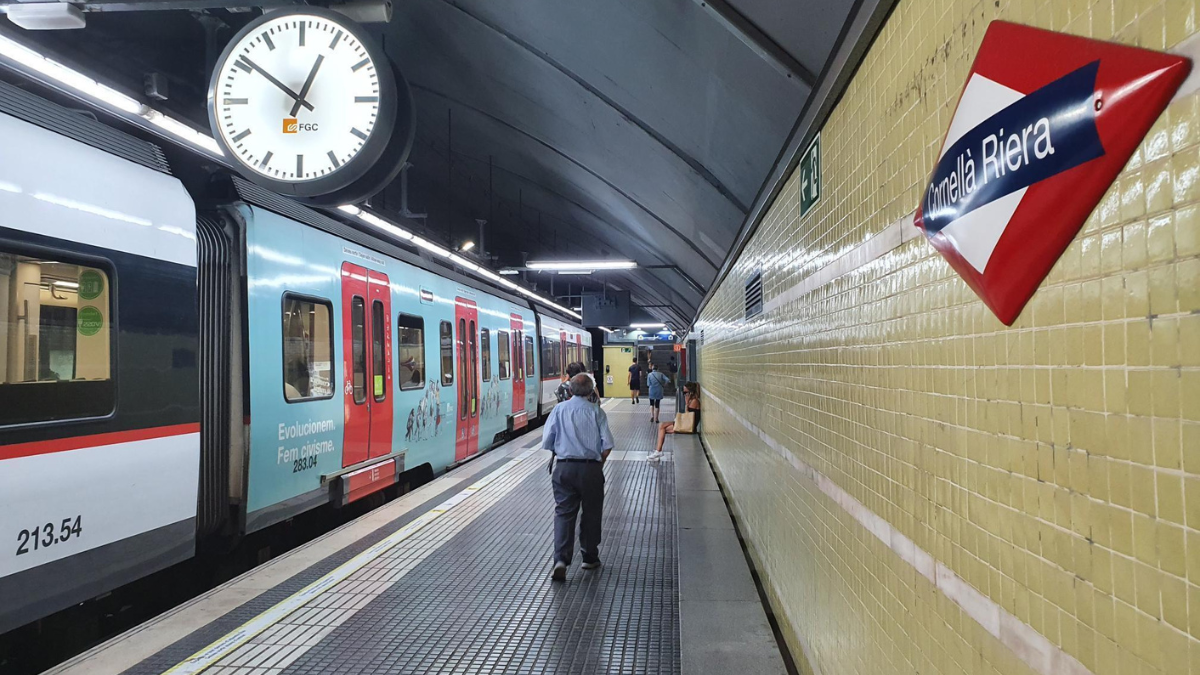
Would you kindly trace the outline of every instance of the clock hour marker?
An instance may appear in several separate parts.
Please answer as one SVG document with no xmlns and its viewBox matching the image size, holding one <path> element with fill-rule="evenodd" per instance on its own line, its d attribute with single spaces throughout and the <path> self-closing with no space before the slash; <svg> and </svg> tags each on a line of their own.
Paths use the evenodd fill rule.
<svg viewBox="0 0 1200 675">
<path fill-rule="evenodd" d="M 327 154 L 334 168 L 341 166 L 334 152 L 331 149 Z"/>
<path fill-rule="evenodd" d="M 377 103 L 379 100 L 379 96 L 355 96 L 355 103 Z"/>
<path fill-rule="evenodd" d="M 352 67 L 352 71 L 356 72 L 360 69 L 365 66 L 370 62 L 370 58 L 364 58 L 359 62 Z"/>
<path fill-rule="evenodd" d="M 306 26 L 306 22 L 302 21 L 299 24 L 299 34 L 298 45 L 302 47 L 305 46 Z"/>
<path fill-rule="evenodd" d="M 368 137 L 368 135 L 360 130 L 356 128 L 352 128 L 351 133 L 356 136 L 365 141 Z"/>
<path fill-rule="evenodd" d="M 228 97 L 223 99 L 223 105 L 243 105 L 248 104 L 248 98 L 230 98 Z"/>
<path fill-rule="evenodd" d="M 330 50 L 335 49 L 338 43 L 341 39 L 343 35 L 343 31 L 339 29 L 330 45 Z"/>
<path fill-rule="evenodd" d="M 239 142 L 243 139 L 251 134 L 252 130 L 251 129 L 247 129 L 231 138 L 235 142 Z"/>
<path fill-rule="evenodd" d="M 261 36 L 271 52 L 275 49 L 275 46 L 268 33 L 269 32 L 264 32 Z"/>
<path fill-rule="evenodd" d="M 296 177 L 303 177 L 303 161 L 304 157 L 301 153 L 296 156 Z"/>
<path fill-rule="evenodd" d="M 259 164 L 259 166 L 265 168 L 268 164 L 273 156 L 272 152 L 268 151 L 263 158 Z"/>
</svg>

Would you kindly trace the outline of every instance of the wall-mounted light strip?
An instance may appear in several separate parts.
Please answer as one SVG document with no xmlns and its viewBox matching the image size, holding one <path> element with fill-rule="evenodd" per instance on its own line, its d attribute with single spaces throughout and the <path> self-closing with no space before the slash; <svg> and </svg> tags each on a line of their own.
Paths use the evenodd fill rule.
<svg viewBox="0 0 1200 675">
<path fill-rule="evenodd" d="M 471 261 L 449 250 L 412 233 L 385 219 L 354 205 L 341 205 L 338 210 L 364 223 L 401 240 L 408 242 L 446 259 L 464 270 L 509 290 L 517 292 L 539 303 L 553 308 L 577 319 L 582 319 L 581 315 L 501 276 L 492 270 Z"/>
<path fill-rule="evenodd" d="M 590 271 L 599 270 L 632 269 L 637 267 L 637 263 L 633 261 L 609 260 L 596 260 L 594 261 L 532 261 L 527 263 L 526 268 L 533 270 L 586 270 Z"/>
<path fill-rule="evenodd" d="M 614 331 L 615 330 L 600 326 L 599 329 L 607 333 L 613 333 Z"/>
<path fill-rule="evenodd" d="M 165 136 L 216 158 L 222 158 L 223 154 L 210 135 L 192 128 L 180 121 L 146 105 L 127 95 L 95 80 L 74 69 L 45 56 L 29 46 L 0 34 L 0 57 L 7 59 L 32 75 L 96 105 L 130 116 L 151 127 Z"/>
</svg>

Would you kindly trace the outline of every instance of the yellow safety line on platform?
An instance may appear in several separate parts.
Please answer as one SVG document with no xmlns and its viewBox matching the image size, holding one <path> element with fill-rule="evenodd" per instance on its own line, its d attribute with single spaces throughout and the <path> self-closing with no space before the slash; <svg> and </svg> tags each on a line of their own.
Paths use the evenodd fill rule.
<svg viewBox="0 0 1200 675">
<path fill-rule="evenodd" d="M 541 448 L 539 444 L 513 457 L 508 464 L 482 478 L 453 496 L 307 586 L 166 671 L 162 675 L 195 675 L 214 665 L 224 657 L 328 590 L 334 587 L 432 522 L 516 467 Z"/>
</svg>

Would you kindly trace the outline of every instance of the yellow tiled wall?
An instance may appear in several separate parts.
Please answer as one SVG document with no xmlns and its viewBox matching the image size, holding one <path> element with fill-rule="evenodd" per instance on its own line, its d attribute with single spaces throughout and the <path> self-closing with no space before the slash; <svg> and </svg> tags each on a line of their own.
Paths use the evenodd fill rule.
<svg viewBox="0 0 1200 675">
<path fill-rule="evenodd" d="M 1161 50 L 1196 32 L 1199 0 L 900 0 L 822 133 L 823 197 L 801 220 L 795 175 L 702 315 L 701 385 L 994 601 L 1099 675 L 1200 673 L 1200 96 L 1172 104 L 1012 328 L 999 323 L 922 237 L 759 318 L 743 321 L 743 281 L 761 266 L 768 301 L 916 208 L 984 30 L 994 18 Z M 705 436 L 762 571 L 793 653 L 809 655 L 801 668 L 829 675 L 904 673 L 1029 673 L 1029 667 L 710 397 L 704 417 Z"/>
</svg>

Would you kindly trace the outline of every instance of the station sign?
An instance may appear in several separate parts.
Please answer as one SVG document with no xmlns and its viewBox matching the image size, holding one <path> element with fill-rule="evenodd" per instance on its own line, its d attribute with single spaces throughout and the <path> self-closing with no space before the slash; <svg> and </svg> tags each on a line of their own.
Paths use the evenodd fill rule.
<svg viewBox="0 0 1200 675">
<path fill-rule="evenodd" d="M 814 205 L 819 201 L 821 193 L 820 148 L 821 137 L 819 133 L 802 156 L 799 163 L 800 179 L 799 189 L 800 193 L 800 217 L 805 216 Z"/>
<path fill-rule="evenodd" d="M 938 161 L 915 216 L 915 225 L 1002 322 L 1011 325 L 1101 199 L 1190 71 L 1190 61 L 1181 57 L 997 21 L 991 23 L 978 52 L 945 139 Z"/>
</svg>

